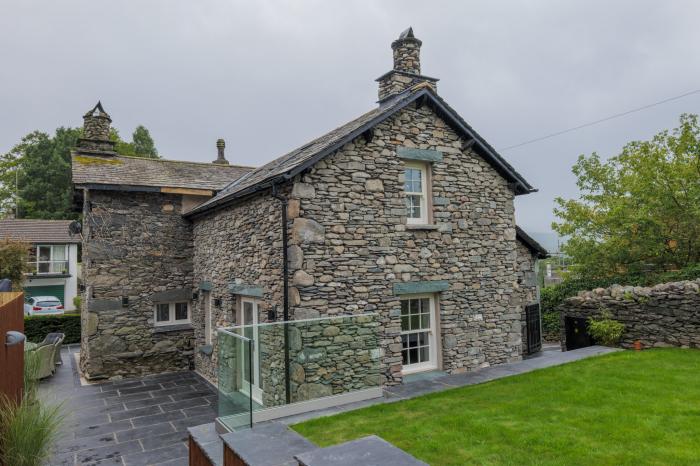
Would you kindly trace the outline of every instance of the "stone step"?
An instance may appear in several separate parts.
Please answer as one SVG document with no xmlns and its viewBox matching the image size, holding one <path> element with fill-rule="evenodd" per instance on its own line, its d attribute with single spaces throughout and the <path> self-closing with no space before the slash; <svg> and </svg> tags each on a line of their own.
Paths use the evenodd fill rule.
<svg viewBox="0 0 700 466">
<path fill-rule="evenodd" d="M 283 424 L 276 422 L 268 422 L 255 425 L 253 428 L 221 435 L 224 445 L 224 456 L 227 465 L 234 465 L 243 464 L 249 466 L 298 466 L 295 455 L 319 449 L 315 445 Z"/>
<path fill-rule="evenodd" d="M 358 465 L 369 466 L 428 466 L 427 463 L 418 460 L 404 451 L 377 436 L 372 435 L 352 441 L 329 447 L 317 449 L 296 455 L 299 466 L 354 466 Z"/>
<path fill-rule="evenodd" d="M 192 458 L 193 454 L 197 457 L 204 456 L 212 466 L 224 466 L 224 443 L 217 431 L 214 423 L 210 423 L 188 428 L 190 439 L 190 457 Z M 204 464 L 202 461 L 189 464 Z"/>
</svg>

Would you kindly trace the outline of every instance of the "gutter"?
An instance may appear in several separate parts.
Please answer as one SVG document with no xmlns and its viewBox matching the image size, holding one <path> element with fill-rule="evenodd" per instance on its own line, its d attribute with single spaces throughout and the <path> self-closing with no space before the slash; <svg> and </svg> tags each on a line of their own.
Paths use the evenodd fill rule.
<svg viewBox="0 0 700 466">
<path fill-rule="evenodd" d="M 287 198 L 278 194 L 278 185 L 273 183 L 271 196 L 281 201 L 282 242 L 283 270 L 283 310 L 284 332 L 284 349 L 285 371 L 285 383 L 286 403 L 289 404 L 291 400 L 290 367 L 289 346 L 289 293 L 288 248 L 288 218 L 287 214 L 288 200 Z"/>
</svg>

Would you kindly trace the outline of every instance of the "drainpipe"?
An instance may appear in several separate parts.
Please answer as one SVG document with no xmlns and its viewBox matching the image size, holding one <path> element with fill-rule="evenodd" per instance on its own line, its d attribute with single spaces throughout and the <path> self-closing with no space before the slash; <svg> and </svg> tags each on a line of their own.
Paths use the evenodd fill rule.
<svg viewBox="0 0 700 466">
<path fill-rule="evenodd" d="M 290 371 L 289 344 L 289 334 L 288 330 L 289 314 L 289 291 L 288 268 L 288 220 L 287 215 L 288 199 L 278 194 L 277 185 L 272 185 L 272 196 L 281 201 L 282 242 L 283 270 L 283 290 L 284 294 L 283 299 L 284 341 L 285 375 L 285 381 L 286 403 L 289 404 L 291 400 Z"/>
</svg>

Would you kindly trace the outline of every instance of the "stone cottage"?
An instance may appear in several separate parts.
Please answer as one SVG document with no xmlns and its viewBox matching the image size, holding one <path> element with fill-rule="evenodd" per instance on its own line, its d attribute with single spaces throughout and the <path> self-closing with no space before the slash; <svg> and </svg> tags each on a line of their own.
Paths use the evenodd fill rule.
<svg viewBox="0 0 700 466">
<path fill-rule="evenodd" d="M 225 160 L 223 140 L 218 141 L 219 156 L 212 165 L 117 156 L 108 138 L 110 118 L 100 105 L 85 115 L 85 134 L 73 156 L 73 182 L 82 196 L 84 252 L 85 305 L 80 368 L 91 379 L 184 369 L 190 366 L 211 380 L 217 379 L 217 327 L 246 323 L 304 319 L 371 312 L 379 317 L 383 384 L 400 383 L 404 375 L 429 369 L 455 373 L 520 359 L 523 351 L 523 305 L 537 303 L 535 261 L 546 252 L 515 225 L 513 198 L 536 190 L 437 94 L 437 79 L 420 74 L 420 43 L 410 28 L 392 43 L 394 68 L 378 78 L 379 102 L 366 114 L 256 169 L 231 165 Z"/>
</svg>

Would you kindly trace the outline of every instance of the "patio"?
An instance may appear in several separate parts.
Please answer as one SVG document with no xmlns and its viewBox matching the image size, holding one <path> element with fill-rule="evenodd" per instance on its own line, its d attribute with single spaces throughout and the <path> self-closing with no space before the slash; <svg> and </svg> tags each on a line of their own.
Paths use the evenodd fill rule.
<svg viewBox="0 0 700 466">
<path fill-rule="evenodd" d="M 114 382 L 108 382 L 81 386 L 74 355 L 80 349 L 76 344 L 63 348 L 61 356 L 64 365 L 58 367 L 55 375 L 40 383 L 39 394 L 44 400 L 63 403 L 66 419 L 62 427 L 63 434 L 57 444 L 50 465 L 188 465 L 187 428 L 212 422 L 217 414 L 217 397 L 215 388 L 193 372 L 172 373 Z"/>
</svg>

